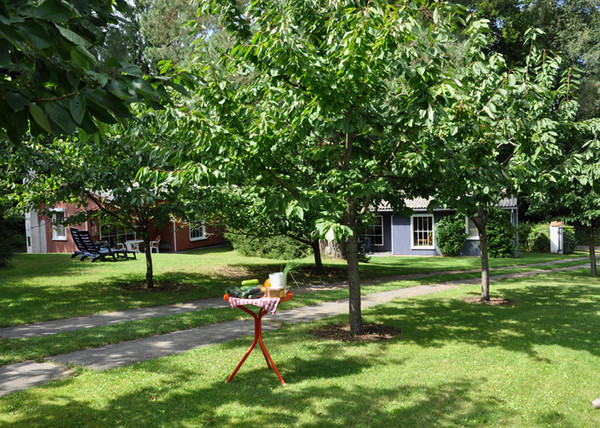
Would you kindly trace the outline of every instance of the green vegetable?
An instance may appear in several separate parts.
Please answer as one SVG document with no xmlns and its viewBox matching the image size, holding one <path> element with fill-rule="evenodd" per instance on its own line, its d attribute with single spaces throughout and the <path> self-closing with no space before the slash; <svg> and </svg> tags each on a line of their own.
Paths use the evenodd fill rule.
<svg viewBox="0 0 600 428">
<path fill-rule="evenodd" d="M 260 284 L 258 279 L 251 279 L 249 280 L 245 280 L 241 282 L 241 285 L 244 286 L 251 286 Z"/>
<path fill-rule="evenodd" d="M 226 293 L 233 297 L 240 297 L 242 294 L 242 290 L 237 287 L 233 287 L 235 288 L 228 288 L 226 289 Z"/>
<path fill-rule="evenodd" d="M 246 298 L 253 299 L 263 297 L 264 293 L 261 289 L 260 291 L 256 293 L 251 294 Z"/>
<path fill-rule="evenodd" d="M 255 286 L 242 291 L 241 296 L 242 298 L 246 298 L 251 295 L 262 291 L 259 286 Z"/>
</svg>

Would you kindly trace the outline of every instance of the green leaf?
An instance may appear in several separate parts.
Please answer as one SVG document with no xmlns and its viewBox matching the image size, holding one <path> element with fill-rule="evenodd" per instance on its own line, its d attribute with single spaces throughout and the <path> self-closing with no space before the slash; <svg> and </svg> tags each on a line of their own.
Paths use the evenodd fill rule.
<svg viewBox="0 0 600 428">
<path fill-rule="evenodd" d="M 67 110 L 57 103 L 48 103 L 46 106 L 46 110 L 48 115 L 52 120 L 55 123 L 68 134 L 74 133 L 76 128 L 74 123 L 70 115 Z"/>
<path fill-rule="evenodd" d="M 19 92 L 15 92 L 11 91 L 6 93 L 6 100 L 9 106 L 16 112 L 23 110 L 30 102 L 30 100 L 24 96 Z"/>
<path fill-rule="evenodd" d="M 10 52 L 12 48 L 12 46 L 7 40 L 3 39 L 0 38 L 0 66 L 5 66 L 9 64 L 10 62 Z"/>
<path fill-rule="evenodd" d="M 86 48 L 91 46 L 91 42 L 87 40 L 78 34 L 67 28 L 59 25 L 55 25 L 63 37 L 72 43 L 77 46 L 82 46 L 80 47 Z"/>
<path fill-rule="evenodd" d="M 72 10 L 67 7 L 65 3 L 60 2 L 56 0 L 46 0 L 33 10 L 33 15 L 38 18 L 48 20 L 53 22 L 60 23 L 65 22 L 70 19 L 73 14 Z"/>
<path fill-rule="evenodd" d="M 85 97 L 78 94 L 70 99 L 69 104 L 70 111 L 71 115 L 77 124 L 81 124 L 85 111 Z"/>
<path fill-rule="evenodd" d="M 53 133 L 52 132 L 51 126 L 48 120 L 44 111 L 35 103 L 31 103 L 29 106 L 29 110 L 36 123 L 42 128 L 49 133 Z"/>
<path fill-rule="evenodd" d="M 43 50 L 53 46 L 52 39 L 42 26 L 34 22 L 29 21 L 21 24 L 17 24 L 17 29 L 26 34 L 27 34 L 29 43 L 36 49 Z"/>
</svg>

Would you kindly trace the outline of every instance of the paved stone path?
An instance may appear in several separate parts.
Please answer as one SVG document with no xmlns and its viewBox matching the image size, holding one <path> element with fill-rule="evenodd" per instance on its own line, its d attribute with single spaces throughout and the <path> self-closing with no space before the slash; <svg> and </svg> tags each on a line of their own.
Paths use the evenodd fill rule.
<svg viewBox="0 0 600 428">
<path fill-rule="evenodd" d="M 236 339 L 253 334 L 253 320 L 237 320 L 109 345 L 101 347 L 48 357 L 45 363 L 27 362 L 0 367 L 0 396 L 42 384 L 54 379 L 67 376 L 70 372 L 65 366 L 74 364 L 97 370 L 103 370 L 183 352 L 195 348 Z M 46 335 L 109 324 L 195 311 L 206 308 L 227 307 L 222 298 L 212 298 L 180 304 L 129 310 L 0 329 L 0 337 L 11 338 L 20 338 Z M 314 305 L 278 311 L 275 317 L 268 315 L 263 319 L 263 331 L 278 329 L 280 324 L 269 321 L 292 323 L 308 322 L 348 312 L 348 298 Z M 480 278 L 456 280 L 430 285 L 424 285 L 364 295 L 361 302 L 362 309 L 386 303 L 394 299 L 419 296 L 456 288 L 459 284 L 478 283 Z M 586 265 L 570 267 L 493 276 L 489 280 L 493 282 L 509 278 L 521 278 L 544 273 L 580 269 Z M 373 283 L 422 278 L 466 271 L 455 271 L 382 278 L 364 282 Z M 346 287 L 345 282 L 294 290 L 295 294 L 302 294 L 313 291 Z M 526 268 L 562 263 L 558 261 L 518 267 Z M 568 262 L 581 259 L 570 259 L 562 262 Z"/>
</svg>

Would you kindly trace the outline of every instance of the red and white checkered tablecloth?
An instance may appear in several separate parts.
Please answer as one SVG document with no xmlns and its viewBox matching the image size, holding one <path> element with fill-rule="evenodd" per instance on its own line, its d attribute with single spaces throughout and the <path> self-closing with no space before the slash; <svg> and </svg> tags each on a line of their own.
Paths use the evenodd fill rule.
<svg viewBox="0 0 600 428">
<path fill-rule="evenodd" d="M 244 305 L 249 305 L 247 304 L 258 306 L 264 309 L 271 314 L 276 314 L 277 307 L 280 302 L 281 298 L 269 298 L 265 297 L 256 299 L 250 299 L 233 297 L 229 296 L 229 304 L 232 309 Z"/>
</svg>

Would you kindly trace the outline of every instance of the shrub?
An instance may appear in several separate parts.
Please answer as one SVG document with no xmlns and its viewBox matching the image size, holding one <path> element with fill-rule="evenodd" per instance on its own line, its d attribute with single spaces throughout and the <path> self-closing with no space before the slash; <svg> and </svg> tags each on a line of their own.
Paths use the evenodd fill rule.
<svg viewBox="0 0 600 428">
<path fill-rule="evenodd" d="M 526 241 L 527 243 L 527 251 L 546 252 L 550 252 L 549 224 L 545 222 L 543 223 L 539 223 L 532 226 L 529 234 Z"/>
<path fill-rule="evenodd" d="M 568 254 L 573 253 L 577 244 L 576 234 L 574 226 L 563 224 L 563 253 Z"/>
<path fill-rule="evenodd" d="M 244 256 L 269 258 L 286 260 L 304 257 L 310 253 L 311 249 L 310 247 L 286 236 L 260 237 L 261 238 L 249 236 L 239 233 L 226 233 L 225 236 L 237 252 Z"/>
<path fill-rule="evenodd" d="M 512 225 L 508 216 L 504 211 L 498 209 L 493 211 L 487 223 L 488 249 L 489 256 L 495 258 L 500 258 L 513 257 L 515 253 L 515 245 L 514 245 L 516 233 L 515 227 Z"/>
<path fill-rule="evenodd" d="M 460 252 L 464 245 L 467 237 L 465 230 L 465 216 L 457 215 L 444 217 L 437 222 L 435 230 L 435 237 L 438 249 L 445 256 L 457 256 Z"/>
<path fill-rule="evenodd" d="M 550 227 L 549 222 L 542 222 L 537 224 L 530 226 L 530 230 L 525 241 L 527 251 L 546 252 L 550 252 Z M 576 231 L 574 226 L 563 224 L 563 253 L 568 254 L 574 251 L 577 244 Z"/>
<path fill-rule="evenodd" d="M 518 235 L 518 239 L 519 251 L 530 251 L 527 241 L 533 225 L 532 223 L 520 222 L 518 226 L 518 230 L 517 231 Z"/>
</svg>

